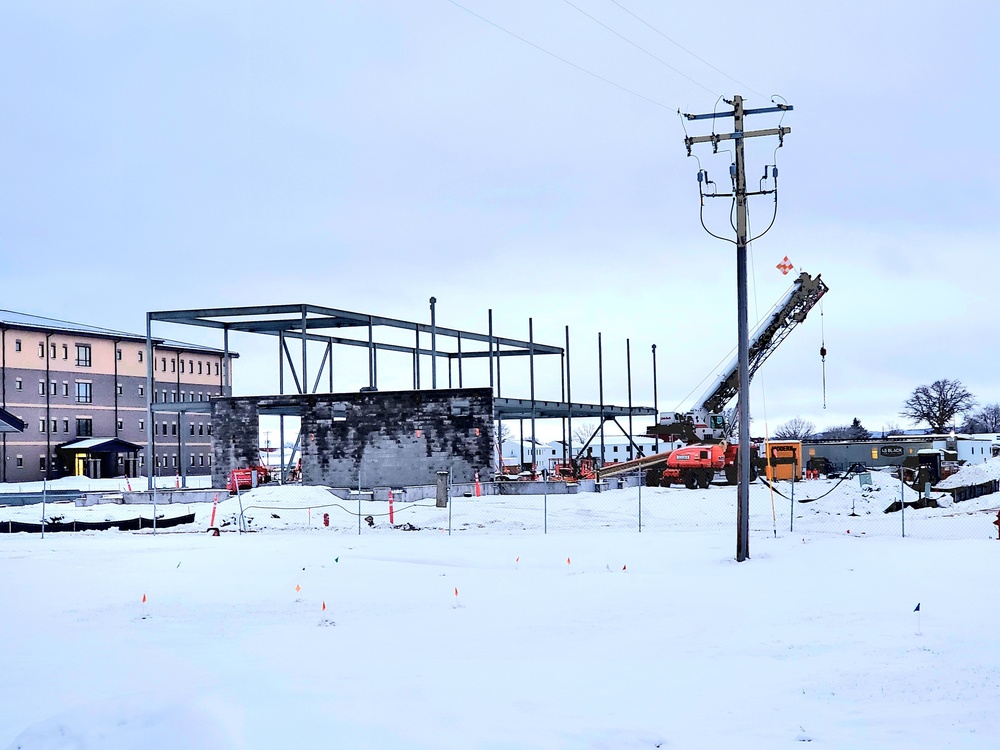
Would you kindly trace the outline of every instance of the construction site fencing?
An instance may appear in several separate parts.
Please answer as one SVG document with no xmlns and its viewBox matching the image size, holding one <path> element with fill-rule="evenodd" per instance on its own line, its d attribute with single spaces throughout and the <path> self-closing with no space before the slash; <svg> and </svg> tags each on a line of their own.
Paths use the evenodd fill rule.
<svg viewBox="0 0 1000 750">
<path fill-rule="evenodd" d="M 721 481 L 705 489 L 690 490 L 682 486 L 646 487 L 644 474 L 638 470 L 602 481 L 492 482 L 447 485 L 447 502 L 440 501 L 436 485 L 366 490 L 271 483 L 231 495 L 224 489 L 179 490 L 166 488 L 153 493 L 91 492 L 71 500 L 62 495 L 44 504 L 0 505 L 0 532 L 41 532 L 43 518 L 47 531 L 138 530 L 168 532 L 273 532 L 285 530 L 310 530 L 348 534 L 397 533 L 419 531 L 449 534 L 556 534 L 600 531 L 641 532 L 734 531 L 737 513 L 737 488 Z M 990 493 L 957 501 L 947 492 L 918 492 L 887 472 L 873 472 L 826 479 L 767 482 L 763 477 L 751 484 L 749 499 L 751 536 L 836 535 L 947 539 L 997 539 L 1000 494 Z"/>
</svg>

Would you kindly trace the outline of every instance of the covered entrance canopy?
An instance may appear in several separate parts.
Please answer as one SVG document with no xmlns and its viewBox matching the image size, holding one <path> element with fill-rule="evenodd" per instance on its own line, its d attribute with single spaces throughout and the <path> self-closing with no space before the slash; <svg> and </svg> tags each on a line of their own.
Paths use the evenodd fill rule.
<svg viewBox="0 0 1000 750">
<path fill-rule="evenodd" d="M 73 475 L 94 478 L 114 477 L 122 475 L 132 477 L 137 476 L 138 465 L 137 456 L 141 446 L 115 437 L 89 438 L 75 441 L 58 447 L 64 458 L 65 463 Z"/>
<path fill-rule="evenodd" d="M 0 408 L 0 433 L 8 433 L 23 432 L 27 426 L 25 422 L 4 409 Z"/>
</svg>

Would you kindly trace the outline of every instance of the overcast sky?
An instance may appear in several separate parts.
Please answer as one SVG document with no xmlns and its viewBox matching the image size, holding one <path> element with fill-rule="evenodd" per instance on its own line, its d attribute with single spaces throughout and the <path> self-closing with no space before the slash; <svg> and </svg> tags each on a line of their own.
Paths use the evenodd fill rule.
<svg viewBox="0 0 1000 750">
<path fill-rule="evenodd" d="M 606 402 L 626 403 L 625 340 L 631 339 L 634 402 L 652 405 L 650 344 L 658 344 L 660 409 L 685 408 L 736 343 L 734 246 L 708 237 L 698 222 L 697 159 L 686 157 L 678 111 L 711 112 L 722 95 L 742 94 L 754 108 L 778 93 L 796 108 L 782 122 L 793 129 L 777 155 L 781 192 L 776 226 L 752 247 L 751 319 L 767 310 L 789 285 L 774 265 L 784 257 L 830 284 L 829 296 L 759 372 L 751 404 L 755 435 L 798 415 L 822 428 L 859 418 L 870 429 L 907 424 L 897 413 L 913 387 L 941 378 L 961 379 L 983 403 L 1000 401 L 998 262 L 997 31 L 1000 14 L 996 3 L 763 2 L 667 3 L 639 0 L 460 0 L 352 2 L 32 2 L 0 5 L 0 227 L 6 308 L 142 333 L 146 310 L 302 302 L 410 319 L 427 319 L 429 296 L 437 297 L 439 324 L 484 331 L 492 307 L 498 334 L 526 339 L 532 316 L 536 340 L 561 346 L 566 324 L 572 328 L 573 400 L 597 402 L 596 335 L 603 332 Z M 274 343 L 238 340 L 237 392 L 273 391 L 277 367 Z M 747 170 L 752 186 L 774 156 L 775 141 L 748 143 Z M 408 386 L 410 362 L 387 357 L 380 361 L 380 387 Z M 538 363 L 538 398 L 559 398 L 559 362 Z M 702 146 L 695 153 L 724 189 L 731 156 Z M 362 362 L 344 354 L 336 377 L 345 391 L 366 384 Z M 505 369 L 504 395 L 527 397 L 526 366 Z M 770 198 L 751 202 L 751 223 L 759 230 L 770 220 Z M 727 206 L 710 204 L 707 221 L 727 235 Z M 199 332 L 162 328 L 157 333 L 222 345 Z M 818 349 L 826 334 L 826 410 Z M 747 127 L 775 127 L 778 118 L 759 115 Z M 465 385 L 489 382 L 471 369 Z"/>
</svg>

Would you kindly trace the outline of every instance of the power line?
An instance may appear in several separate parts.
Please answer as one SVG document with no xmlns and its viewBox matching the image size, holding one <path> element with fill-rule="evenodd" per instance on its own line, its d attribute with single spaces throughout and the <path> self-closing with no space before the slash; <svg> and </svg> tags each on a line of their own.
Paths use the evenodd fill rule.
<svg viewBox="0 0 1000 750">
<path fill-rule="evenodd" d="M 617 36 L 629 44 L 687 80 L 712 94 L 719 94 L 681 71 L 611 27 L 598 19 L 569 0 L 562 0 L 568 5 L 587 17 L 599 25 Z"/>
<path fill-rule="evenodd" d="M 765 99 L 768 98 L 764 95 L 736 79 L 685 47 L 636 14 L 616 0 L 609 0 L 615 5 L 645 25 L 659 35 L 680 49 L 740 86 Z"/>
<path fill-rule="evenodd" d="M 464 11 L 499 30 L 540 51 L 558 60 L 563 63 L 618 89 L 648 102 L 656 106 L 669 110 L 674 110 L 675 108 L 653 99 L 617 83 L 554 53 L 527 39 L 505 28 L 454 0 L 447 1 Z"/>
</svg>

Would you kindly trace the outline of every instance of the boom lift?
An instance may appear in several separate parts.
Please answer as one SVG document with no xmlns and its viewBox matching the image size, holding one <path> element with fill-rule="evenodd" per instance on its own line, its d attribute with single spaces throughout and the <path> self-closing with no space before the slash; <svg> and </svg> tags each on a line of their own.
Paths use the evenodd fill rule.
<svg viewBox="0 0 1000 750">
<path fill-rule="evenodd" d="M 647 435 L 672 442 L 680 440 L 690 445 L 672 452 L 665 458 L 666 469 L 650 468 L 647 472 L 647 484 L 681 482 L 691 489 L 699 485 L 706 488 L 717 470 L 723 470 L 731 484 L 736 482 L 737 447 L 726 443 L 726 427 L 723 411 L 727 403 L 737 395 L 739 386 L 738 359 L 734 359 L 719 373 L 688 413 L 661 413 L 658 424 L 647 429 Z M 805 321 L 808 314 L 829 289 L 818 274 L 815 278 L 803 271 L 783 299 L 775 305 L 750 338 L 749 351 L 749 372 L 751 379 L 756 371 L 798 325 Z"/>
</svg>

